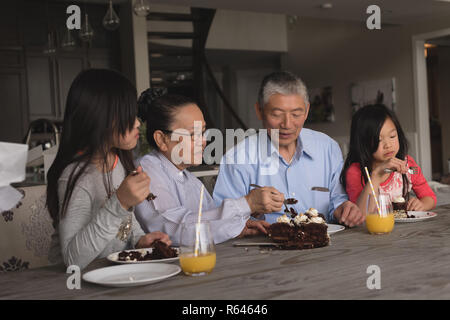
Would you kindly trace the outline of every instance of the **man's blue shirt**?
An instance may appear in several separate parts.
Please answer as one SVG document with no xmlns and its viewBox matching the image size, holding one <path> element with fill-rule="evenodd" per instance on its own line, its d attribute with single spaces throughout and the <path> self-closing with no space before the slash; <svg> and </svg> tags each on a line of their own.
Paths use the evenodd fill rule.
<svg viewBox="0 0 450 320">
<path fill-rule="evenodd" d="M 285 198 L 294 198 L 298 200 L 297 204 L 288 206 L 293 206 L 297 212 L 304 212 L 309 208 L 315 208 L 326 217 L 328 223 L 336 222 L 333 213 L 338 206 L 349 199 L 339 181 L 343 163 L 342 154 L 338 144 L 332 139 L 323 133 L 303 128 L 300 133 L 297 143 L 296 151 L 290 163 L 287 163 L 267 137 L 260 133 L 247 138 L 227 152 L 222 159 L 219 173 L 213 194 L 216 204 L 220 205 L 224 199 L 231 198 L 237 199 L 249 193 L 252 188 L 249 184 L 256 184 L 262 186 L 271 186 L 283 193 Z M 266 221 L 273 224 L 284 212 L 265 214 Z M 327 188 L 329 191 L 312 190 L 313 187 Z"/>
</svg>

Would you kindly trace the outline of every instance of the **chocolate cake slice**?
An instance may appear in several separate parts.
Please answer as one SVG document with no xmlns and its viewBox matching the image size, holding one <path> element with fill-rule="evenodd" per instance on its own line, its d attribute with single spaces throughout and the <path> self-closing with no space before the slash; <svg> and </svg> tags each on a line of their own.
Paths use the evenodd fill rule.
<svg viewBox="0 0 450 320">
<path fill-rule="evenodd" d="M 161 241 L 158 240 L 153 243 L 152 247 L 153 249 L 151 254 L 146 255 L 150 255 L 151 259 L 160 259 L 173 258 L 178 256 L 178 254 L 176 250 L 170 247 L 165 243 Z"/>
<path fill-rule="evenodd" d="M 395 219 L 396 218 L 413 218 L 416 216 L 408 214 L 407 209 L 407 199 L 401 196 L 397 197 L 392 200 L 392 205 Z"/>
<path fill-rule="evenodd" d="M 294 198 L 289 198 L 285 200 L 286 204 L 290 205 L 295 204 L 299 203 L 298 202 L 298 200 Z"/>
<path fill-rule="evenodd" d="M 268 232 L 270 238 L 274 241 L 281 244 L 280 245 L 282 249 L 308 249 L 322 247 L 328 245 L 330 240 L 327 231 L 328 226 L 325 221 L 324 216 L 319 214 L 316 209 L 310 208 L 306 213 L 298 215 L 293 219 L 291 219 L 285 215 L 277 219 L 277 222 L 271 225 Z"/>
<path fill-rule="evenodd" d="M 406 212 L 407 206 L 407 201 L 402 197 L 396 197 L 392 202 L 394 212 L 395 211 L 399 211 Z"/>
<path fill-rule="evenodd" d="M 158 240 L 153 243 L 151 254 L 148 249 L 139 249 L 133 250 L 123 251 L 118 254 L 118 261 L 143 261 L 163 259 L 169 258 L 173 258 L 179 256 L 176 250 L 168 246 L 163 242 Z"/>
<path fill-rule="evenodd" d="M 118 254 L 118 260 L 121 261 L 141 261 L 142 259 L 142 253 L 139 251 L 123 251 Z"/>
</svg>

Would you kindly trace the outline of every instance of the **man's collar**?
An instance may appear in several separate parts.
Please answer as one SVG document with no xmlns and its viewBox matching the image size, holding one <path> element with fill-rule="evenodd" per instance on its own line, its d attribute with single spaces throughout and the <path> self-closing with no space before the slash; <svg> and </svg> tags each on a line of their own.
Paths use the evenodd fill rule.
<svg viewBox="0 0 450 320">
<path fill-rule="evenodd" d="M 314 142 L 310 138 L 309 136 L 310 134 L 307 129 L 302 128 L 302 129 L 297 139 L 296 146 L 296 150 L 292 159 L 297 161 L 300 159 L 302 152 L 304 153 L 312 159 L 314 158 L 314 149 L 315 151 Z M 270 138 L 268 140 L 268 146 L 270 151 L 271 149 L 271 154 L 282 158 L 282 157 L 279 152 L 279 151 L 272 142 Z"/>
<path fill-rule="evenodd" d="M 302 129 L 297 140 L 297 151 L 303 152 L 312 159 L 314 158 L 315 154 L 315 150 L 316 150 L 313 139 L 311 139 L 309 130 L 304 128 L 302 128 Z"/>
</svg>

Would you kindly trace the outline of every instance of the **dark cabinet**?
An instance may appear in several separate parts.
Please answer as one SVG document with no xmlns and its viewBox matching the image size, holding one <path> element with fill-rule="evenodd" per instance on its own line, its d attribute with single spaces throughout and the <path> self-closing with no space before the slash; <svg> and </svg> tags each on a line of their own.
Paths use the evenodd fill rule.
<svg viewBox="0 0 450 320">
<path fill-rule="evenodd" d="M 23 39 L 20 27 L 20 8 L 23 1 L 1 1 L 0 4 L 0 141 L 14 142 L 17 143 L 21 142 L 25 132 L 28 121 L 26 74 L 23 50 Z"/>
<path fill-rule="evenodd" d="M 112 68 L 120 71 L 120 47 L 118 32 L 110 32 L 101 27 L 107 4 L 91 4 L 83 6 L 83 10 L 88 10 L 95 33 L 94 39 L 89 50 L 78 41 L 78 47 L 73 51 L 64 51 L 59 45 L 65 30 L 66 10 L 68 3 L 63 1 L 23 0 L 6 1 L 0 0 L 0 141 L 14 142 L 18 143 L 22 141 L 26 134 L 30 122 L 36 119 L 43 118 L 59 121 L 63 119 L 66 99 L 71 83 L 79 72 L 89 67 L 100 68 Z M 44 51 L 47 39 L 47 34 L 49 29 L 58 33 L 57 52 L 52 56 L 44 55 Z"/>
<path fill-rule="evenodd" d="M 57 108 L 54 93 L 55 83 L 54 78 L 54 64 L 52 60 L 45 56 L 31 55 L 32 56 L 27 55 L 26 59 L 27 71 L 27 80 L 29 103 L 29 109 L 30 121 L 38 118 L 57 119 Z"/>
<path fill-rule="evenodd" d="M 32 48 L 32 49 L 27 48 L 26 59 L 27 79 L 30 121 L 40 118 L 44 118 L 52 120 L 62 120 L 64 115 L 65 105 L 68 92 L 71 84 L 78 73 L 87 68 L 92 67 L 100 67 L 107 68 L 111 66 L 107 49 L 98 49 L 92 50 L 88 57 L 81 49 L 71 52 L 59 52 L 55 55 L 50 57 L 43 54 L 41 50 Z"/>
<path fill-rule="evenodd" d="M 26 77 L 24 69 L 16 68 L 18 69 L 0 69 L 0 95 L 1 99 L 0 116 L 0 141 L 20 143 L 24 135 L 28 121 L 26 103 L 27 96 L 26 91 Z"/>
</svg>

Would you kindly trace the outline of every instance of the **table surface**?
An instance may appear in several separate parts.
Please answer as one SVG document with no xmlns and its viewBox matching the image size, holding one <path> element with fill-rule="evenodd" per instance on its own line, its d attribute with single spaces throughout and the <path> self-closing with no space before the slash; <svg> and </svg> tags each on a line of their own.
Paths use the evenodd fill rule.
<svg viewBox="0 0 450 320">
<path fill-rule="evenodd" d="M 330 246 L 308 250 L 272 250 L 255 247 L 233 247 L 234 239 L 216 246 L 217 256 L 217 265 L 210 275 L 201 277 L 188 277 L 181 273 L 164 281 L 144 286 L 121 288 L 105 287 L 81 281 L 81 290 L 68 290 L 66 283 L 69 276 L 63 266 L 52 266 L 17 272 L 0 274 L 0 299 L 228 299 L 232 300 L 263 299 L 450 299 L 450 204 L 433 210 L 439 215 L 428 220 L 414 223 L 396 223 L 393 233 L 386 235 L 369 235 L 364 226 L 345 230 L 332 235 Z M 381 289 L 368 289 L 367 282 L 372 273 L 368 273 L 367 268 L 372 265 L 378 265 L 381 273 Z M 83 273 L 97 268 L 112 265 L 106 259 L 100 259 L 93 262 Z M 251 242 L 263 240 L 259 237 L 238 240 Z"/>
</svg>

